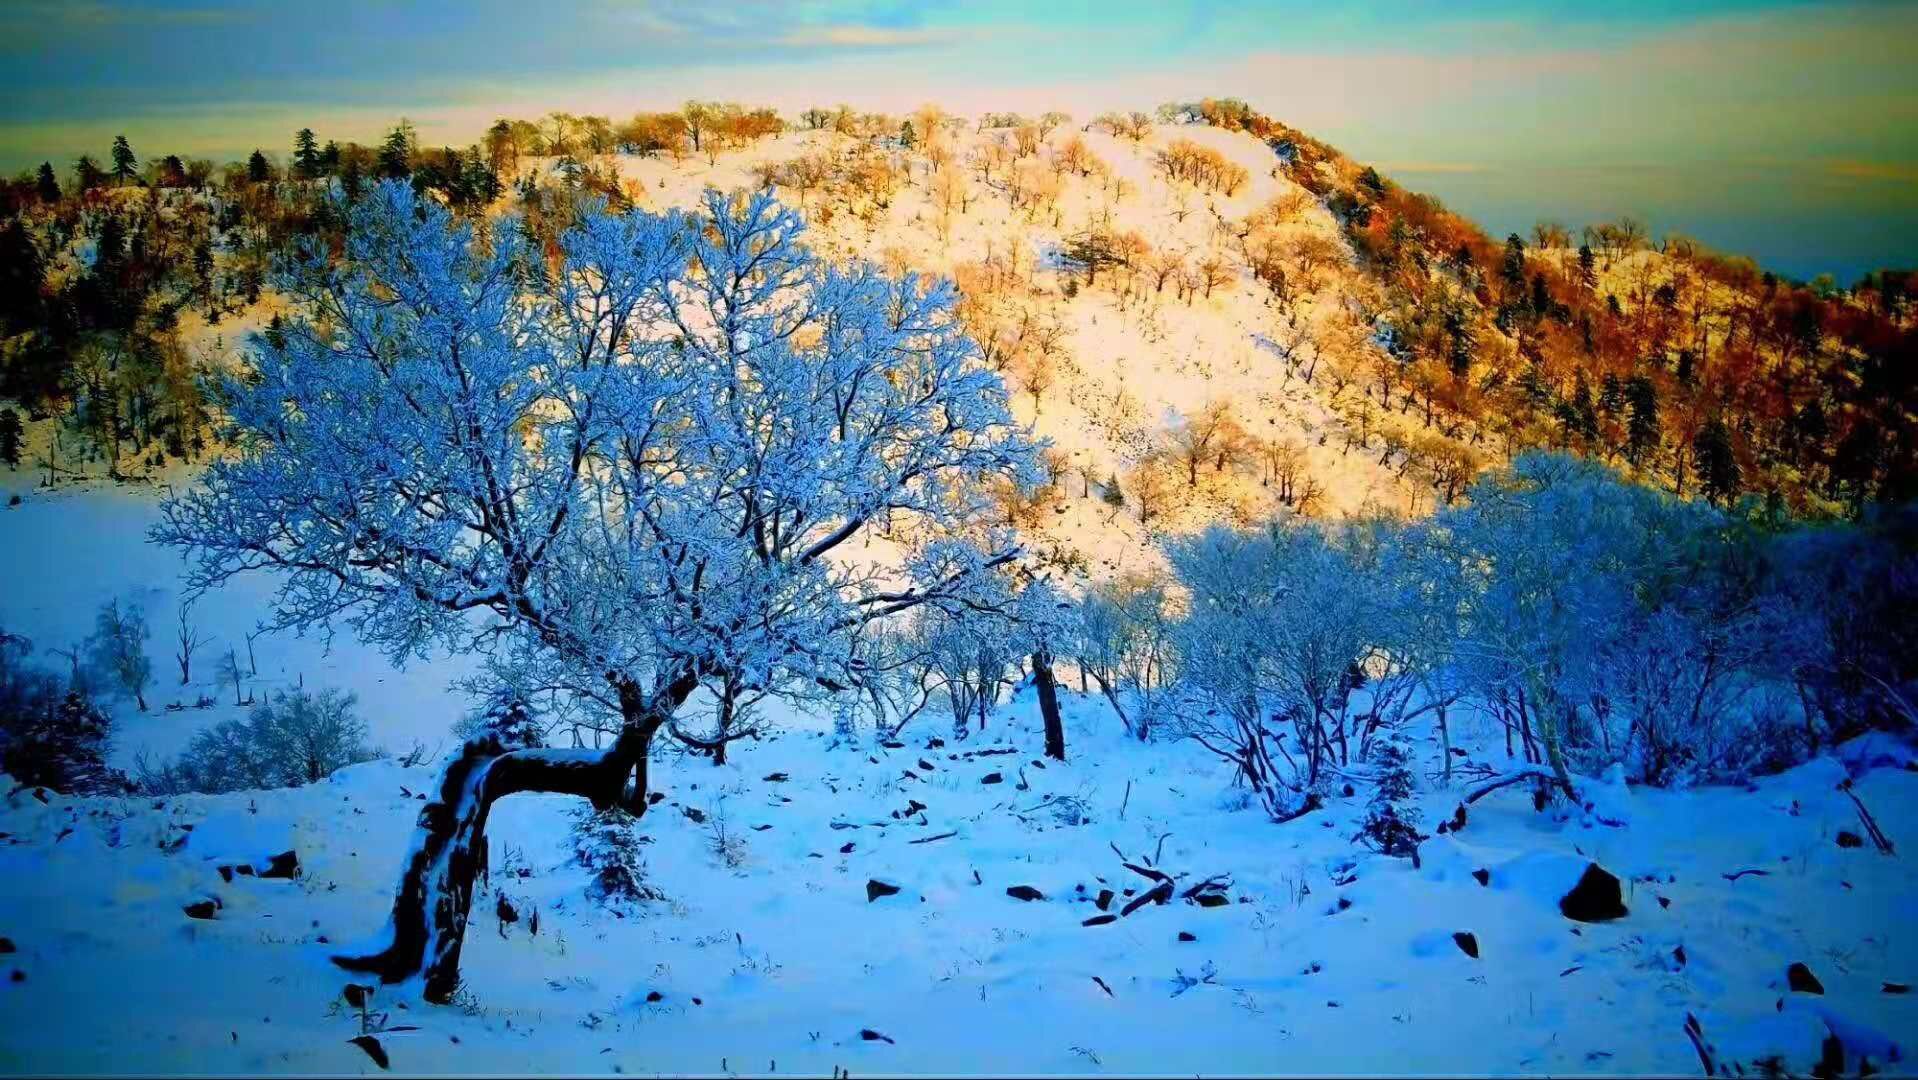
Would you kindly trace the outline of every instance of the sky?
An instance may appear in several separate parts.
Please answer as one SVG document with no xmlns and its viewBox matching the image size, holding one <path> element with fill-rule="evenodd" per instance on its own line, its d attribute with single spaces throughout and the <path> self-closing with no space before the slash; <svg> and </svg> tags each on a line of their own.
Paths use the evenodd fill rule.
<svg viewBox="0 0 1918 1080">
<path fill-rule="evenodd" d="M 127 133 L 138 153 L 239 159 L 258 145 L 283 158 L 296 128 L 370 143 L 403 114 L 430 144 L 471 142 L 491 119 L 560 110 L 623 115 L 699 96 L 798 109 L 821 103 L 900 111 L 929 100 L 959 112 L 1061 108 L 1077 116 L 1208 96 L 1236 95 L 1504 233 L 1549 217 L 1575 226 L 1627 212 L 1800 278 L 1830 271 L 1846 282 L 1873 266 L 1918 264 L 1918 3 L 1733 0 L 1573 2 L 1569 0 L 1397 0 L 1369 5 L 1103 0 L 809 0 L 380 2 L 269 3 L 258 0 L 0 0 L 0 171 L 105 152 L 114 134 Z"/>
</svg>

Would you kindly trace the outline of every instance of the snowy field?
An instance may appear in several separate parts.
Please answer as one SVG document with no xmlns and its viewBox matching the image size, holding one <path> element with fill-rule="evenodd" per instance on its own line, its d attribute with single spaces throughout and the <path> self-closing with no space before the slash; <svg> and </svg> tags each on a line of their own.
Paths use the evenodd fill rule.
<svg viewBox="0 0 1918 1080">
<path fill-rule="evenodd" d="M 0 821 L 1 1072 L 378 1073 L 370 1045 L 398 1072 L 787 1073 L 1701 1073 L 1701 1056 L 1748 1074 L 1768 1060 L 1805 1075 L 1834 1035 L 1849 1057 L 1893 1073 L 1909 1070 L 1918 951 L 1918 880 L 1907 851 L 1918 835 L 1918 775 L 1907 749 L 1876 736 L 1747 789 L 1629 790 L 1588 777 L 1594 810 L 1565 818 L 1535 812 L 1522 785 L 1475 802 L 1464 830 L 1426 841 L 1420 868 L 1355 846 L 1365 791 L 1282 826 L 1235 798 L 1225 768 L 1190 744 L 1132 744 L 1101 698 L 1065 694 L 1068 763 L 1040 763 L 1037 709 L 1024 694 L 963 745 L 930 710 L 893 745 L 840 746 L 804 717 L 778 738 L 738 744 L 728 765 L 668 756 L 652 774 L 663 800 L 640 822 L 649 880 L 666 898 L 616 913 L 588 900 L 570 829 L 578 800 L 521 794 L 498 804 L 489 829 L 491 878 L 475 903 L 458 1004 L 432 1007 L 401 988 L 380 988 L 364 1016 L 340 997 L 350 980 L 327 957 L 378 935 L 432 768 L 373 761 L 303 789 L 165 800 L 8 797 Z M 156 500 L 137 493 L 36 494 L 0 515 L 0 622 L 48 649 L 80 639 L 102 600 L 136 593 L 155 624 L 152 712 L 116 704 L 116 761 L 177 748 L 200 726 L 237 714 L 209 659 L 186 688 L 168 659 L 179 559 L 142 542 Z M 376 745 L 450 744 L 457 660 L 397 671 L 345 637 L 258 640 L 260 691 L 296 682 L 357 690 Z M 223 653 L 265 608 L 263 579 L 211 596 L 195 615 Z M 1569 920 L 1559 904 L 1593 862 L 1620 878 L 1627 915 L 1604 923 Z M 1434 743 L 1416 740 L 1425 828 L 1450 818 L 1462 791 L 1436 783 Z M 1506 765 L 1502 736 L 1489 722 L 1456 723 L 1460 761 Z M 1837 842 L 1864 828 L 1840 782 L 1848 777 L 1899 853 Z M 288 881 L 219 872 L 295 850 L 301 873 Z M 1158 881 L 1124 863 L 1175 878 L 1173 898 L 1107 921 Z M 166 712 L 204 692 L 222 705 Z"/>
</svg>

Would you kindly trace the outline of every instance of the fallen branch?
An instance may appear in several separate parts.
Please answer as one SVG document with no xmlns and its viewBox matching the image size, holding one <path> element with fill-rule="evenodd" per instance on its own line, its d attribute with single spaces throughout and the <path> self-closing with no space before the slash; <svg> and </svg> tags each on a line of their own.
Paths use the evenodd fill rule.
<svg viewBox="0 0 1918 1080">
<path fill-rule="evenodd" d="M 908 841 L 909 844 L 925 844 L 952 837 L 957 835 L 956 831 L 949 831 L 944 833 L 912 840 Z"/>
<path fill-rule="evenodd" d="M 1482 782 L 1468 789 L 1463 801 L 1466 806 L 1473 803 L 1495 790 L 1529 779 L 1534 779 L 1555 782 L 1554 774 L 1548 767 L 1541 765 L 1528 765 L 1517 770 Z"/>
<path fill-rule="evenodd" d="M 1709 1077 L 1718 1074 L 1710 1051 L 1703 1038 L 1701 1025 L 1693 1014 L 1687 1013 L 1683 1029 L 1698 1055 L 1705 1075 Z"/>
<path fill-rule="evenodd" d="M 1850 778 L 1838 784 L 1838 789 L 1846 794 L 1854 804 L 1866 829 L 1869 836 L 1882 854 L 1894 854 L 1894 847 L 1863 803 L 1855 793 Z"/>
<path fill-rule="evenodd" d="M 1736 872 L 1721 875 L 1729 882 L 1734 882 L 1744 876 L 1769 876 L 1769 871 L 1763 869 L 1753 868 L 1748 868 Z"/>
</svg>

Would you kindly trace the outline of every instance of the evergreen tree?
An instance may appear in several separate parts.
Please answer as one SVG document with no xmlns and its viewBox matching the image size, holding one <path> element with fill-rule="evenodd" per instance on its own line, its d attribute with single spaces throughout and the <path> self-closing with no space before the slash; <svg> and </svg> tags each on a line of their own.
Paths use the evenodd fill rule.
<svg viewBox="0 0 1918 1080">
<path fill-rule="evenodd" d="M 909 149 L 914 147 L 918 143 L 914 127 L 910 119 L 902 123 L 899 138 L 901 146 Z"/>
<path fill-rule="evenodd" d="M 1714 502 L 1729 503 L 1738 493 L 1741 480 L 1740 468 L 1734 454 L 1729 431 L 1721 420 L 1715 417 L 1699 429 L 1693 440 L 1695 468 L 1707 498 Z"/>
<path fill-rule="evenodd" d="M 257 184 L 267 182 L 271 177 L 271 165 L 261 150 L 256 148 L 249 157 L 247 167 L 249 181 Z"/>
<path fill-rule="evenodd" d="M 1623 385 L 1615 373 L 1607 372 L 1602 381 L 1598 404 L 1599 410 L 1607 420 L 1616 420 L 1621 414 L 1624 407 L 1624 394 Z"/>
<path fill-rule="evenodd" d="M 1116 473 L 1114 473 L 1106 481 L 1102 495 L 1102 499 L 1107 505 L 1117 508 L 1122 508 L 1127 504 Z"/>
<path fill-rule="evenodd" d="M 1382 854 L 1417 859 L 1418 844 L 1426 837 L 1417 830 L 1417 809 L 1411 805 L 1414 783 L 1406 749 L 1396 737 L 1385 737 L 1372 746 L 1370 756 L 1377 783 L 1358 837 L 1361 842 Z"/>
<path fill-rule="evenodd" d="M 24 430 L 19 414 L 12 408 L 0 409 L 0 461 L 10 466 L 17 467 L 20 462 L 21 447 Z"/>
<path fill-rule="evenodd" d="M 1649 453 L 1657 448 L 1660 438 L 1657 391 L 1651 381 L 1644 376 L 1634 376 L 1626 386 L 1626 397 L 1629 410 L 1627 456 L 1635 464 L 1639 464 Z"/>
<path fill-rule="evenodd" d="M 329 174 L 336 172 L 341 164 L 342 152 L 337 141 L 330 140 L 319 153 L 318 164 L 323 172 Z"/>
<path fill-rule="evenodd" d="M 61 191 L 53 168 L 49 162 L 42 162 L 37 173 L 36 189 L 39 198 L 43 203 L 50 204 L 57 203 L 61 195 Z"/>
<path fill-rule="evenodd" d="M 1367 166 L 1361 173 L 1358 179 L 1359 185 L 1376 200 L 1383 199 L 1386 193 L 1385 182 L 1373 166 Z"/>
<path fill-rule="evenodd" d="M 320 175 L 320 156 L 315 135 L 310 128 L 302 128 L 296 134 L 295 142 L 294 161 L 297 174 L 303 179 L 313 179 Z"/>
<path fill-rule="evenodd" d="M 1451 372 L 1457 378 L 1463 379 L 1469 374 L 1474 344 L 1474 337 L 1470 326 L 1462 313 L 1456 309 L 1445 312 L 1444 325 L 1448 341 L 1447 358 Z"/>
<path fill-rule="evenodd" d="M 45 279 L 44 263 L 36 245 L 17 217 L 0 227 L 0 333 L 24 331 L 39 326 L 45 312 L 43 294 Z"/>
<path fill-rule="evenodd" d="M 1589 289 L 1597 284 L 1597 278 L 1594 254 L 1589 244 L 1582 244 L 1578 250 L 1578 281 Z"/>
<path fill-rule="evenodd" d="M 378 155 L 379 175 L 383 178 L 403 179 L 410 177 L 412 171 L 411 160 L 414 141 L 414 131 L 409 122 L 402 120 L 389 133 L 382 145 Z"/>
<path fill-rule="evenodd" d="M 1501 277 L 1511 293 L 1522 293 L 1526 281 L 1524 245 L 1522 240 L 1516 233 L 1508 234 L 1501 270 Z"/>
<path fill-rule="evenodd" d="M 105 180 L 105 174 L 89 155 L 82 154 L 77 160 L 74 167 L 77 190 L 83 194 L 102 186 Z"/>
<path fill-rule="evenodd" d="M 111 151 L 112 171 L 115 178 L 123 185 L 137 175 L 137 160 L 125 135 L 115 136 Z"/>
</svg>

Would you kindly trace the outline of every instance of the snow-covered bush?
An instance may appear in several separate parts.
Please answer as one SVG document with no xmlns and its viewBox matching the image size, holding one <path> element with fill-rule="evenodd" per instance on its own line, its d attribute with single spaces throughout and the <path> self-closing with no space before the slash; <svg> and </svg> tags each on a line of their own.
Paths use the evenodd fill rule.
<svg viewBox="0 0 1918 1080">
<path fill-rule="evenodd" d="M 374 759 L 379 755 L 366 744 L 367 726 L 356 710 L 357 696 L 329 688 L 316 693 L 300 690 L 278 693 L 254 706 L 246 720 L 229 720 L 196 733 L 186 749 L 173 761 L 156 765 L 141 760 L 138 770 L 141 789 L 154 794 L 205 793 L 298 786 L 318 781 L 344 766 Z"/>
<path fill-rule="evenodd" d="M 131 788 L 125 776 L 105 763 L 111 721 L 81 690 L 61 687 L 58 677 L 28 662 L 32 647 L 26 638 L 0 631 L 0 771 L 10 775 L 16 783 L 77 795 L 122 794 Z"/>
<path fill-rule="evenodd" d="M 1176 684 L 1178 655 L 1173 642 L 1176 610 L 1169 581 L 1154 575 L 1129 575 L 1091 588 L 1078 606 L 1076 617 L 1066 621 L 1061 634 L 1068 652 L 1109 701 L 1129 733 L 1141 740 L 1149 739 L 1156 723 L 1167 712 L 1170 696 Z"/>
</svg>

